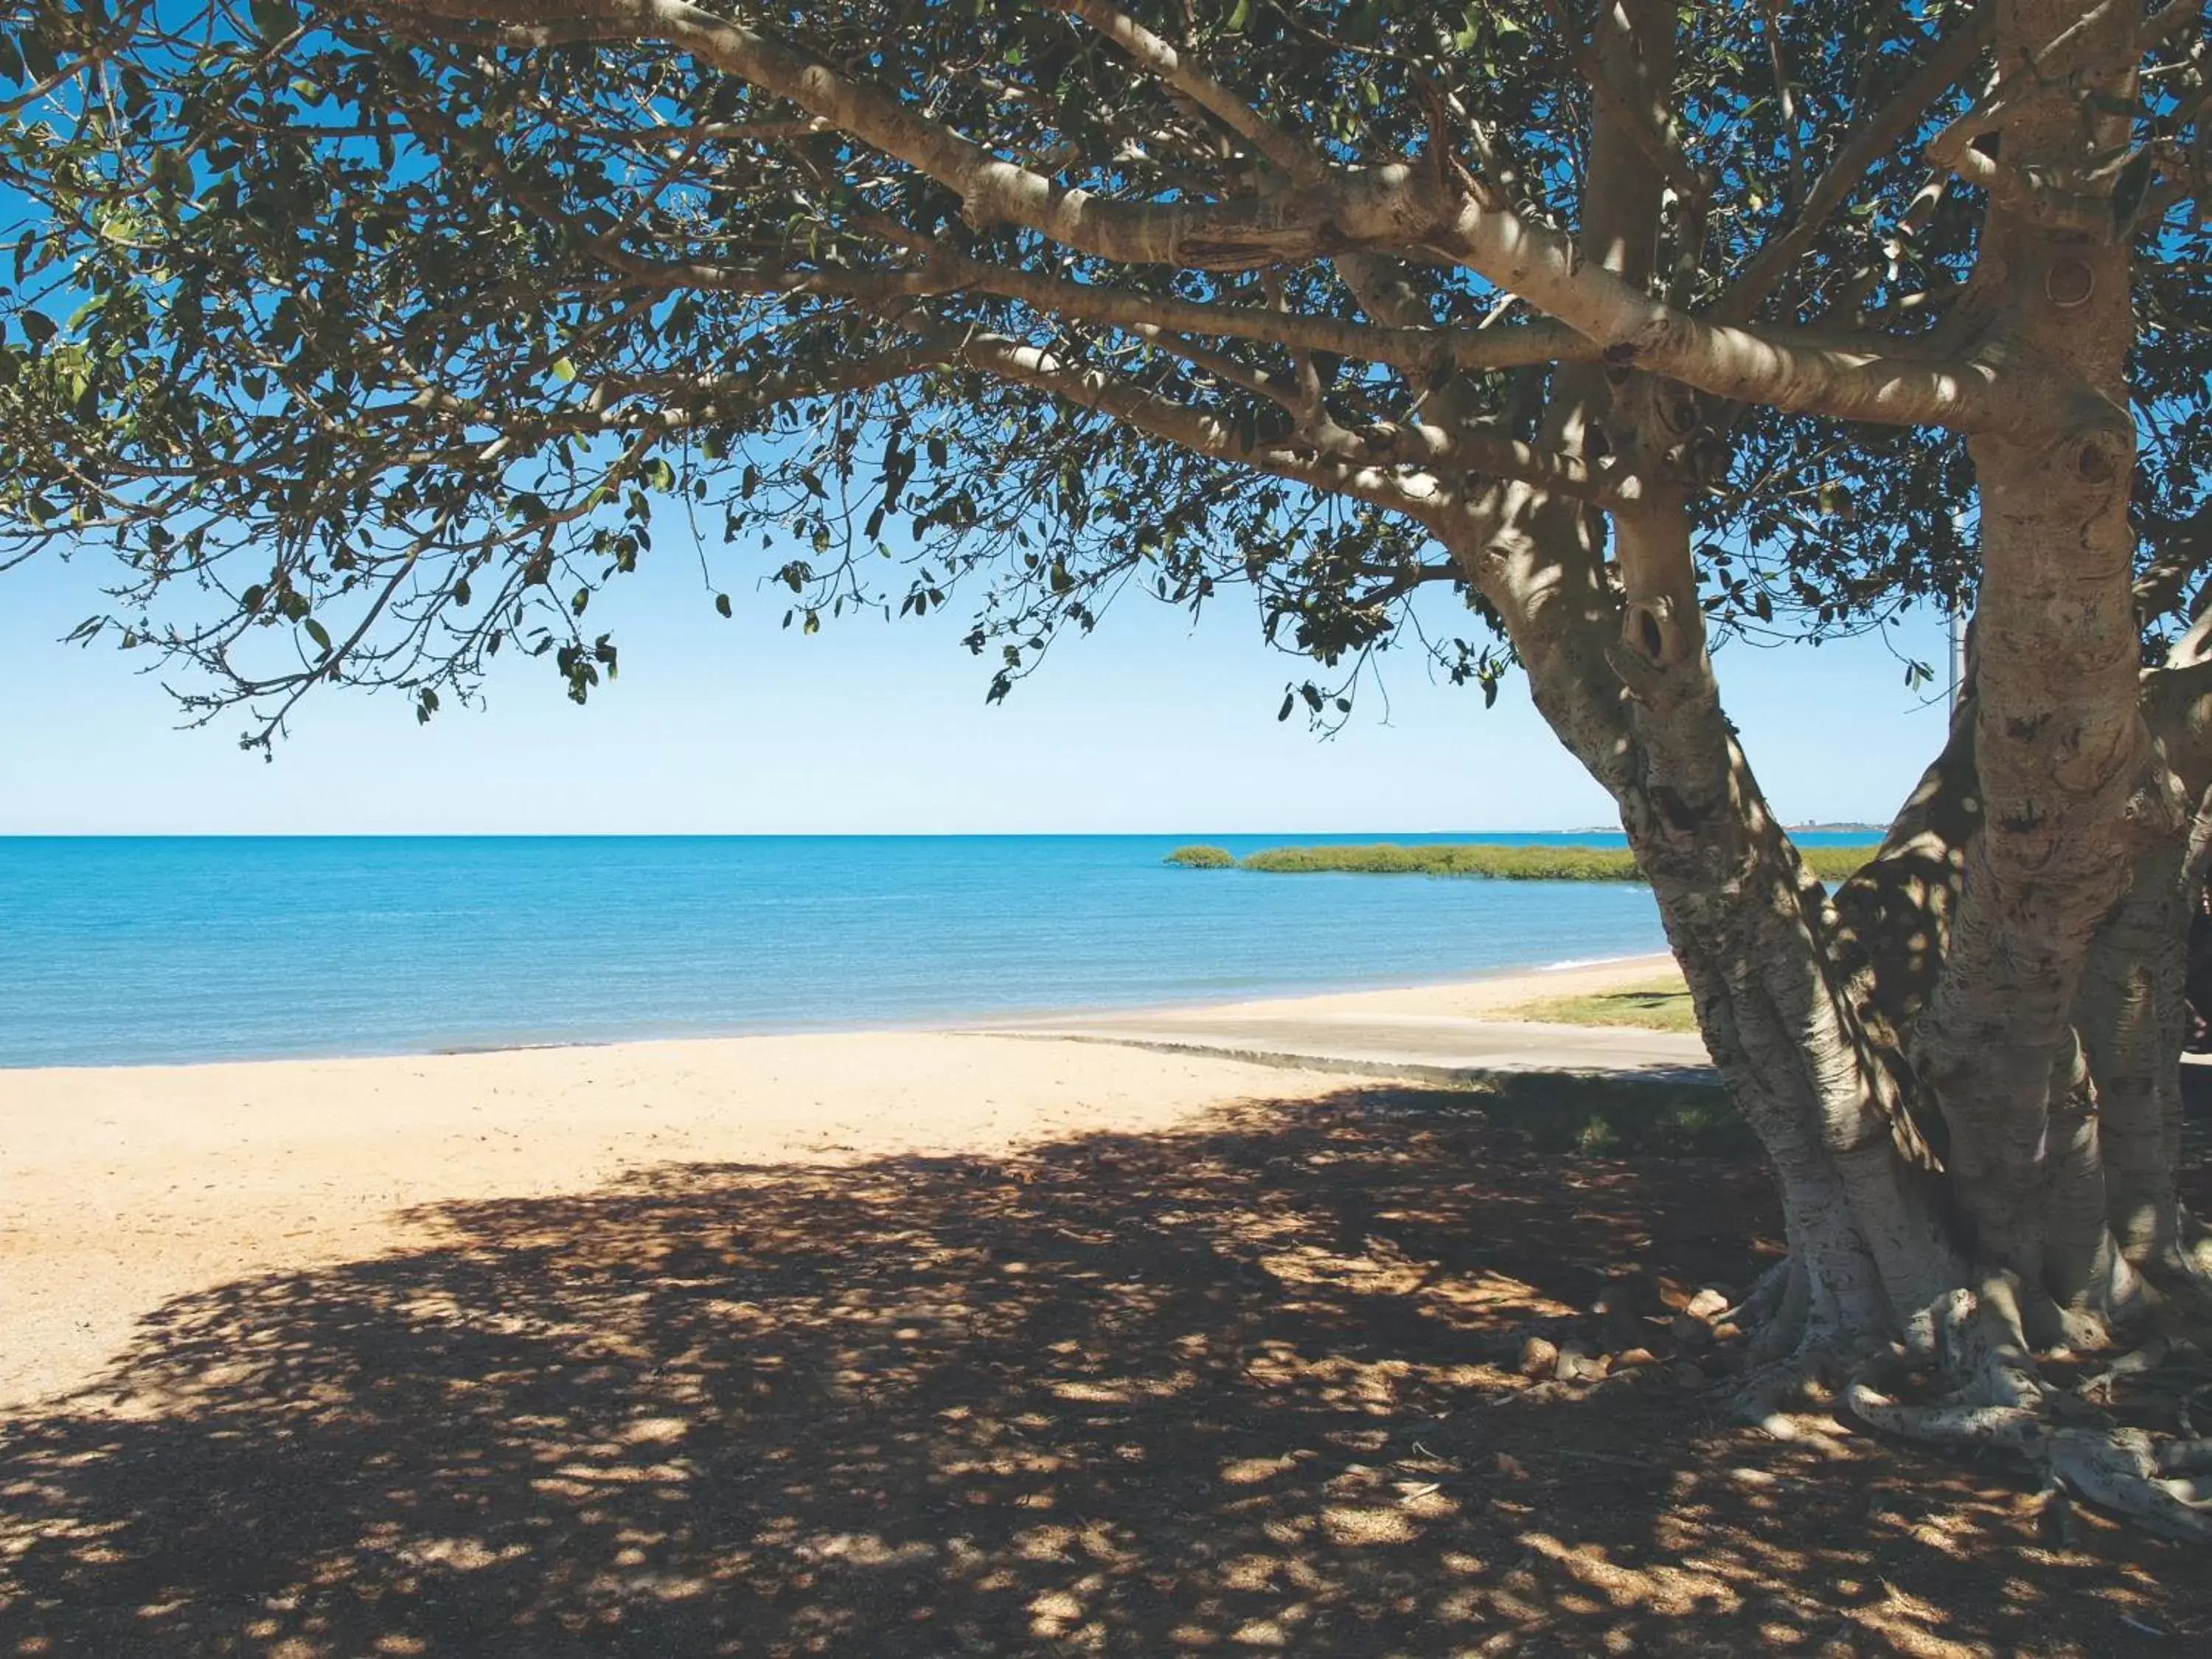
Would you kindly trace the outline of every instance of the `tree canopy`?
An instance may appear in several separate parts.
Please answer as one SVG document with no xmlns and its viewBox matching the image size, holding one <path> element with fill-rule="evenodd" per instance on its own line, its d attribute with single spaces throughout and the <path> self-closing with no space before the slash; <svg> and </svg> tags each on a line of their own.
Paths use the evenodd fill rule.
<svg viewBox="0 0 2212 1659">
<path fill-rule="evenodd" d="M 1974 99 L 1990 17 L 1958 4 L 1689 5 L 1662 97 L 1601 64 L 1576 6 L 1269 3 L 845 4 L 789 11 L 679 3 L 303 5 L 165 3 L 18 6 L 0 61 L 12 92 L 15 307 L 1 364 L 15 543 L 112 541 L 126 564 L 119 602 L 95 629 L 191 659 L 197 708 L 248 704 L 260 739 L 307 686 L 344 679 L 404 687 L 428 713 L 502 648 L 546 653 L 580 700 L 617 661 L 590 595 L 686 520 L 723 591 L 766 573 L 787 585 L 795 626 L 872 605 L 926 614 L 970 587 L 1000 695 L 1060 625 L 1088 626 L 1124 586 L 1193 605 L 1237 582 L 1257 588 L 1269 636 L 1341 672 L 1397 639 L 1415 588 L 1468 578 L 1432 541 L 1440 517 L 1495 511 L 1499 482 L 1526 478 L 1601 505 L 1634 477 L 1623 456 L 1570 453 L 1540 430 L 1548 381 L 1563 362 L 1636 360 L 1706 392 L 1691 419 L 1704 604 L 1723 627 L 1826 633 L 1972 592 L 1962 427 L 1996 417 L 1949 360 L 1972 295 L 1983 164 L 1933 172 L 1923 151 Z M 2160 13 L 2143 131 L 2125 156 L 2142 325 L 2133 368 L 2146 436 L 2136 507 L 2147 568 L 2188 562 L 2202 538 L 2209 249 L 2193 198 L 2204 49 L 2181 6 Z M 1652 281 L 1632 292 L 1589 258 L 1586 138 L 1595 105 L 1618 112 L 1666 188 Z M 1494 684 L 1508 658 L 1477 583 L 1467 640 L 1431 641 L 1455 674 Z M 2190 613 L 2194 574 L 2160 585 L 2152 624 Z"/>
</svg>

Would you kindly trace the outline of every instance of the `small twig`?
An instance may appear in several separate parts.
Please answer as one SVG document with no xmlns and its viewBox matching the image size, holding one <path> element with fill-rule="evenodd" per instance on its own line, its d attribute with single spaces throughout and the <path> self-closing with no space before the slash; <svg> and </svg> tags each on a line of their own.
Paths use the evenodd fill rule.
<svg viewBox="0 0 2212 1659">
<path fill-rule="evenodd" d="M 1325 158 L 1306 143 L 1285 132 L 1179 52 L 1173 45 L 1103 0 L 1055 0 L 1056 4 L 1115 44 L 1135 62 L 1208 112 L 1292 179 L 1310 183 L 1325 179 L 1331 170 Z"/>
<path fill-rule="evenodd" d="M 1793 214 L 1801 210 L 1806 197 L 1806 165 L 1802 136 L 1799 131 L 1796 94 L 1782 40 L 1781 27 L 1784 8 L 1780 0 L 1767 0 L 1764 32 L 1789 155 L 1790 173 L 1789 205 Z"/>
<path fill-rule="evenodd" d="M 1787 231 L 1765 246 L 1722 302 L 1718 314 L 1730 321 L 1747 321 L 1771 294 L 1868 172 L 1972 66 L 1993 38 L 1993 7 L 1986 4 L 1936 46 L 1882 110 L 1861 125 L 1813 186 L 1798 217 Z"/>
</svg>

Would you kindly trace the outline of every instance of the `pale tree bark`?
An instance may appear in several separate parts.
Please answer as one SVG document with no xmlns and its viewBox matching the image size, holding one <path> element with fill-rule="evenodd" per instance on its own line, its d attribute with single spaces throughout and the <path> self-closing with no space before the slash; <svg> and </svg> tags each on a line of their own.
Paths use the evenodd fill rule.
<svg viewBox="0 0 2212 1659">
<path fill-rule="evenodd" d="M 2147 675 L 2143 702 L 2148 722 L 2171 772 L 2179 830 L 2157 836 L 2133 861 L 2127 897 L 2098 931 L 2084 969 L 2075 1016 L 2100 1094 L 2106 1216 L 2115 1246 L 2160 1289 L 2212 1312 L 2212 1249 L 2181 1204 L 2177 1187 L 2183 1116 L 2180 1060 L 2188 1021 L 2184 994 L 2189 926 L 2202 901 L 2212 848 L 2212 665 L 2184 659 Z"/>
<path fill-rule="evenodd" d="M 1981 833 L 1968 845 L 1960 898 L 1941 972 L 1917 1033 L 1916 1064 L 1948 1127 L 1951 1184 L 1978 1273 L 2011 1275 L 2030 1311 L 2115 1311 L 2130 1292 L 2125 1273 L 2078 1237 L 2052 1237 L 2051 1224 L 2102 1211 L 2101 1195 L 2073 1194 L 2053 1205 L 2054 1146 L 2093 1165 L 2094 1126 L 2077 1073 L 2073 1006 L 2093 935 L 2124 896 L 2136 822 L 2165 810 L 2142 716 L 2127 503 L 2135 442 L 2123 374 L 2132 332 L 2125 245 L 2094 243 L 1992 207 L 1981 261 L 2007 295 L 2000 327 L 2007 362 L 2027 364 L 2057 394 L 2039 404 L 2037 428 L 1973 440 L 1982 520 L 1982 590 L 1978 620 L 1976 767 L 1982 801 Z M 2006 131 L 2006 155 L 2017 166 L 2079 171 L 2086 148 L 2125 138 L 2070 96 L 2050 95 Z M 2080 8 L 2049 0 L 2018 0 L 1998 9 L 1998 62 L 2019 64 L 2076 21 Z M 2106 60 L 2118 66 L 2094 92 L 2127 92 L 2137 18 L 2108 6 Z M 2051 1097 L 2084 1103 L 2051 1115 Z"/>
<path fill-rule="evenodd" d="M 1790 1248 L 1790 1268 L 1758 1350 L 1778 1364 L 1747 1392 L 1762 1414 L 1798 1380 L 1917 1328 L 1925 1345 L 1924 1308 L 1953 1281 L 1954 1264 L 1925 1200 L 1924 1183 L 1900 1154 L 1892 1131 L 1893 1074 L 1831 980 L 1822 947 L 1825 901 L 1760 795 L 1721 708 L 1697 592 L 1684 491 L 1704 413 L 1690 388 L 1640 373 L 1570 367 L 1558 373 L 1542 442 L 1566 454 L 1616 451 L 1640 491 L 1612 511 L 1614 568 L 1606 568 L 1601 524 L 1582 503 L 1523 487 L 1509 490 L 1505 510 L 1465 555 L 1469 570 L 1507 623 L 1540 712 L 1615 799 L 1691 987 L 1708 1049 L 1777 1171 Z M 1639 137 L 1601 106 L 1592 134 L 1583 239 L 1595 261 L 1626 284 L 1650 283 L 1664 179 Z M 1596 70 L 1616 87 L 1663 91 L 1671 71 L 1674 9 L 1661 3 L 1604 8 L 1592 50 Z"/>
<path fill-rule="evenodd" d="M 2142 719 L 2126 507 L 2134 441 L 2122 375 L 2130 333 L 2125 246 L 1996 213 L 1984 257 L 1992 349 L 2021 398 L 2007 428 L 1976 435 L 1984 564 L 1975 684 L 1946 753 L 1901 814 L 1881 858 L 1831 906 L 1764 804 L 1720 707 L 1691 560 L 1683 458 L 1699 435 L 1699 400 L 1679 381 L 1570 365 L 1557 373 L 1544 442 L 1585 456 L 1598 430 L 1638 489 L 1610 502 L 1612 568 L 1589 506 L 1518 485 L 1455 550 L 1509 626 L 1541 713 L 1616 800 L 1692 992 L 1707 1048 L 1778 1172 L 1790 1249 L 1787 1274 L 1761 1297 L 1763 1371 L 1745 1401 L 1764 1414 L 1801 1378 L 1864 1362 L 1847 1397 L 1869 1422 L 1932 1441 L 2006 1446 L 2075 1490 L 2177 1536 L 2212 1537 L 2192 1491 L 2165 1479 L 2197 1449 L 2161 1456 L 2135 1432 L 2055 1413 L 2034 1350 L 2100 1345 L 2145 1315 L 2136 1263 L 2173 1268 L 2187 1259 L 2173 1177 L 2179 1148 L 2179 944 L 2185 889 L 2203 872 L 2185 835 L 2184 792 Z M 1593 126 L 1583 238 L 1595 264 L 1628 286 L 1649 283 L 1661 183 L 1656 164 L 1601 106 Z M 1666 75 L 1671 6 L 1605 7 L 1593 52 L 1619 88 Z M 2008 154 L 2057 172 L 2114 137 L 2083 115 L 2078 88 L 2008 129 Z M 2023 63 L 2086 9 L 2026 3 L 1997 8 L 1999 48 Z M 1911 1362 L 1937 1363 L 1949 1401 L 1901 1406 L 1878 1389 Z M 2106 58 L 2124 81 L 2139 19 L 2111 6 Z"/>
</svg>

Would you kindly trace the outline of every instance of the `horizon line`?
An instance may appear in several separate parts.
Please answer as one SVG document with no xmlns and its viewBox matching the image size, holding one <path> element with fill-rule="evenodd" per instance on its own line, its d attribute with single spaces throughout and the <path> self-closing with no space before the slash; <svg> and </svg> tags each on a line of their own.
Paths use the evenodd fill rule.
<svg viewBox="0 0 2212 1659">
<path fill-rule="evenodd" d="M 108 840 L 229 840 L 477 839 L 486 840 L 791 839 L 1152 839 L 1204 836 L 1243 839 L 1257 836 L 1522 836 L 1529 835 L 1625 836 L 1618 827 L 1582 826 L 1522 828 L 1182 830 L 0 830 L 0 842 Z M 1884 833 L 1888 826 L 1876 822 L 1844 820 L 1784 825 L 1784 833 Z"/>
</svg>

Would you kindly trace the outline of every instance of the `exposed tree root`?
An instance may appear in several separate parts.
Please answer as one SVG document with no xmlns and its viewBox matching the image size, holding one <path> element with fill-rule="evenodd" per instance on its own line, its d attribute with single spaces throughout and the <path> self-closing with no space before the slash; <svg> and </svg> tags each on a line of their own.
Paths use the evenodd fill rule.
<svg viewBox="0 0 2212 1659">
<path fill-rule="evenodd" d="M 1877 1429 L 1946 1449 L 2003 1454 L 2024 1463 L 2056 1487 L 2170 1538 L 2212 1543 L 2212 1480 L 2191 1478 L 2212 1471 L 2212 1442 L 2194 1438 L 2158 1443 L 2142 1429 L 2123 1425 L 2087 1400 L 2055 1387 L 2041 1373 L 2022 1336 L 2015 1286 L 2008 1274 L 1986 1279 L 1978 1291 L 1954 1291 L 1936 1310 L 1943 1398 L 1929 1404 L 1905 1404 L 1897 1397 L 1911 1369 L 1901 1350 L 1889 1350 L 1862 1364 L 1844 1393 L 1851 1413 Z M 2159 1353 L 2125 1357 L 2088 1384 L 2109 1390 L 2118 1376 L 2146 1374 L 2173 1353 L 2171 1345 Z"/>
<path fill-rule="evenodd" d="M 2185 1208 L 2181 1212 L 2180 1237 L 2177 1248 L 2179 1257 L 2197 1273 L 2212 1278 L 2212 1231 L 2194 1212 Z"/>
<path fill-rule="evenodd" d="M 1817 1310 L 1809 1274 L 1794 1254 L 1765 1273 L 1739 1303 L 1720 1316 L 1749 1334 L 1743 1370 L 1719 1395 L 1726 1411 L 1776 1438 L 1788 1440 L 1803 1437 L 1791 1413 L 1805 1407 L 1825 1404 L 1865 1354 L 1869 1345 L 1838 1330 Z"/>
<path fill-rule="evenodd" d="M 1791 1413 L 1810 1407 L 1822 1406 L 1833 1399 L 1838 1383 L 1849 1376 L 1864 1352 L 1864 1346 L 1831 1335 L 1807 1340 L 1795 1352 L 1759 1366 L 1733 1382 L 1723 1396 L 1729 1412 L 1776 1439 L 1797 1440 L 1806 1437 Z"/>
<path fill-rule="evenodd" d="M 1802 1324 L 1808 1297 L 1804 1272 L 1797 1258 L 1791 1253 L 1763 1272 L 1740 1302 L 1723 1314 L 1722 1319 L 1753 1334 L 1754 1359 L 1774 1357 L 1761 1353 L 1759 1345 L 1788 1305 L 1796 1304 L 1795 1323 Z M 1796 1344 L 1796 1332 L 1793 1329 L 1781 1352 Z"/>
<path fill-rule="evenodd" d="M 2050 1436 L 2045 1464 L 2051 1476 L 2080 1496 L 2161 1534 L 2185 1540 L 2212 1543 L 2212 1482 L 2168 1474 L 2165 1454 L 2142 1430 L 2110 1426 L 2103 1429 L 2062 1429 Z M 2191 1443 L 2191 1451 L 2204 1443 Z"/>
<path fill-rule="evenodd" d="M 2065 1307 L 2039 1291 L 2021 1297 L 2021 1324 L 2033 1351 L 2044 1353 L 2093 1353 L 2111 1345 L 2112 1330 L 2101 1314 Z"/>
<path fill-rule="evenodd" d="M 2161 1328 L 2212 1341 L 2212 1238 L 2203 1237 L 2194 1217 L 2185 1217 L 2185 1226 L 2201 1236 L 2192 1240 L 2186 1236 L 2140 1261 L 2138 1267 L 2154 1302 L 2157 1320 Z"/>
</svg>

